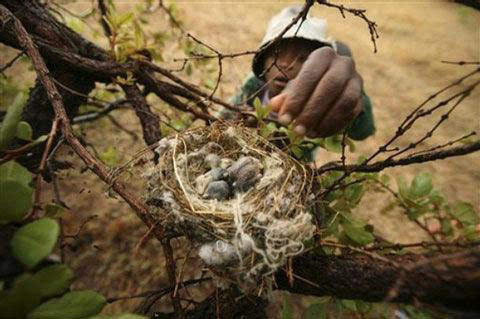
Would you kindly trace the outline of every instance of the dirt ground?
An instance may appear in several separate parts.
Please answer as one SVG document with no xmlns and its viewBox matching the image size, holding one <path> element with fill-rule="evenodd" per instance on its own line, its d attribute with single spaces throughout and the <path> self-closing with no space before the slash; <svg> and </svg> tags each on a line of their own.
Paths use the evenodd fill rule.
<svg viewBox="0 0 480 319">
<path fill-rule="evenodd" d="M 375 136 L 357 144 L 357 152 L 348 155 L 351 162 L 361 155 L 369 155 L 393 135 L 396 128 L 410 111 L 433 93 L 474 69 L 474 67 L 445 64 L 440 61 L 480 61 L 480 13 L 445 1 L 348 1 L 343 3 L 347 6 L 366 9 L 368 17 L 377 23 L 380 37 L 377 41 L 378 52 L 373 54 L 373 46 L 365 22 L 348 14 L 344 20 L 336 9 L 315 6 L 313 15 L 327 19 L 330 36 L 348 43 L 353 51 L 357 68 L 364 80 L 366 90 L 372 100 L 377 131 Z M 62 198 L 72 208 L 65 216 L 67 234 L 74 232 L 85 219 L 96 214 L 98 218 L 88 223 L 74 244 L 76 250 L 67 252 L 67 262 L 75 267 L 78 280 L 77 288 L 90 288 L 99 290 L 109 297 L 130 295 L 167 286 L 161 247 L 153 239 L 137 250 L 136 247 L 147 230 L 120 199 L 108 196 L 108 188 L 89 172 L 80 173 L 81 163 L 75 160 L 76 170 L 60 175 Z M 175 1 L 179 18 L 187 30 L 221 52 L 237 52 L 256 49 L 270 17 L 284 7 L 295 2 L 279 1 L 191 1 Z M 471 202 L 480 212 L 480 153 L 402 168 L 387 170 L 391 176 L 403 175 L 409 181 L 417 172 L 426 171 L 433 173 L 435 186 L 445 193 L 451 201 L 464 200 Z M 355 213 L 373 225 L 380 236 L 402 243 L 424 240 L 426 236 L 398 211 L 381 212 L 391 199 L 387 196 L 368 195 Z M 127 160 L 143 147 L 139 126 L 133 111 L 115 113 L 121 124 L 136 132 L 141 138 L 136 141 L 106 120 L 79 128 L 99 152 L 105 152 L 111 147 L 116 150 L 117 161 L 122 162 Z M 426 149 L 450 141 L 473 131 L 480 132 L 480 91 L 478 88 L 421 147 Z M 222 80 L 217 96 L 227 99 L 237 88 L 250 70 L 251 56 L 225 61 Z M 443 111 L 438 111 L 430 118 L 419 121 L 407 135 L 395 145 L 405 146 L 422 136 L 437 122 Z M 165 64 L 172 68 L 180 66 L 171 59 L 184 56 L 177 44 L 168 42 L 164 54 Z M 133 300 L 114 304 L 106 308 L 107 314 L 119 310 L 135 310 L 139 302 Z M 151 30 L 164 29 L 166 16 L 159 11 L 149 17 Z M 70 6 L 73 12 L 80 13 L 88 9 L 89 1 Z M 340 157 L 322 152 L 317 159 L 320 164 Z M 135 2 L 117 1 L 118 10 L 126 9 Z M 201 268 L 201 262 L 195 260 L 185 273 Z M 188 80 L 202 84 L 202 79 L 194 76 L 204 73 L 195 72 Z M 175 247 L 187 249 L 185 242 L 174 242 Z M 74 157 L 64 150 L 64 157 Z M 467 87 L 462 84 L 455 91 Z M 213 288 L 205 285 L 205 292 Z M 190 290 L 195 299 L 195 290 Z"/>
</svg>

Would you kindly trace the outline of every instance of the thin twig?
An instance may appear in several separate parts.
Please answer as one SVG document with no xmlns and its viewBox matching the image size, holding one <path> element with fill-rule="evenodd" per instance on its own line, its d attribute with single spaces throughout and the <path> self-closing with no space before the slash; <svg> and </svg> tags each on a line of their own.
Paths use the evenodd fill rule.
<svg viewBox="0 0 480 319">
<path fill-rule="evenodd" d="M 340 165 L 330 165 L 325 168 L 320 167 L 317 171 L 316 174 L 320 175 L 328 171 L 363 172 L 379 172 L 387 168 L 406 165 L 417 164 L 459 156 L 470 154 L 480 150 L 480 142 L 475 142 L 464 146 L 453 147 L 443 150 L 426 153 L 413 156 L 408 156 L 399 159 L 386 161 L 381 161 L 366 165 L 362 164 L 356 165 L 347 165 L 344 167 Z"/>
<path fill-rule="evenodd" d="M 462 66 L 465 65 L 480 65 L 480 61 L 443 61 L 442 59 L 441 63 L 450 64 L 454 64 Z"/>
<path fill-rule="evenodd" d="M 6 76 L 6 74 L 5 76 L 4 71 L 11 67 L 22 55 L 23 57 L 24 52 L 22 51 L 21 51 L 12 59 L 7 63 L 4 66 L 0 67 L 0 74 L 2 74 L 5 78 Z"/>
<path fill-rule="evenodd" d="M 343 17 L 345 19 L 345 12 L 349 12 L 351 14 L 360 18 L 366 22 L 368 27 L 372 42 L 374 46 L 374 53 L 378 52 L 377 51 L 377 46 L 376 41 L 379 37 L 377 30 L 377 24 L 373 21 L 368 18 L 365 14 L 366 10 L 362 9 L 358 9 L 348 8 L 343 5 L 339 5 L 329 2 L 325 0 L 316 0 L 320 5 L 324 5 L 329 7 L 333 7 L 338 9 Z"/>
<path fill-rule="evenodd" d="M 475 69 L 477 70 L 472 71 L 458 79 L 449 84 L 443 88 L 437 91 L 431 95 L 416 107 L 407 115 L 403 121 L 398 127 L 394 135 L 383 145 L 378 148 L 378 150 L 368 157 L 362 164 L 367 164 L 377 156 L 382 153 L 386 151 L 389 146 L 400 137 L 404 135 L 413 125 L 419 117 L 415 116 L 421 109 L 423 107 L 428 103 L 444 92 L 450 89 L 455 86 L 457 86 L 464 82 L 467 79 L 480 72 L 480 68 Z M 443 105 L 446 101 L 442 101 L 435 106 Z"/>
<path fill-rule="evenodd" d="M 173 289 L 171 292 L 171 298 L 175 313 L 179 316 L 177 317 L 181 319 L 185 317 L 185 314 L 183 309 L 181 303 L 179 296 L 175 294 L 175 288 L 177 284 L 176 269 L 176 265 L 175 263 L 173 250 L 171 246 L 170 239 L 166 237 L 162 242 L 162 246 L 165 257 L 165 264 L 169 281 Z"/>
<path fill-rule="evenodd" d="M 477 133 L 474 131 L 461 137 L 443 144 L 435 146 L 425 150 L 421 150 L 416 152 L 410 153 L 409 156 L 413 156 L 416 155 L 430 152 L 445 148 L 445 147 L 450 146 L 451 146 L 457 143 L 465 140 L 472 136 L 475 136 Z"/>
<path fill-rule="evenodd" d="M 424 241 L 415 243 L 405 244 L 380 244 L 375 246 L 363 248 L 368 251 L 379 250 L 388 250 L 386 249 L 401 250 L 407 248 L 421 247 L 422 248 L 428 248 L 433 246 L 436 247 L 440 246 L 447 247 L 467 248 L 476 246 L 480 245 L 480 241 L 476 241 L 468 242 L 461 242 L 457 241 L 451 242 L 426 242 Z"/>
<path fill-rule="evenodd" d="M 159 7 L 166 13 L 169 18 L 170 22 L 178 29 L 179 29 L 182 34 L 185 34 L 186 32 L 183 28 L 180 22 L 174 17 L 172 13 L 164 4 L 162 0 L 159 0 Z"/>
<path fill-rule="evenodd" d="M 123 300 L 125 300 L 137 298 L 147 298 L 153 296 L 158 296 L 158 295 L 162 296 L 172 292 L 173 291 L 175 287 L 173 286 L 169 286 L 171 287 L 164 288 L 157 290 L 153 290 L 147 291 L 134 295 L 127 296 L 111 297 L 107 299 L 107 303 L 111 303 Z M 182 283 L 183 285 L 188 286 L 200 283 L 211 280 L 213 278 L 209 277 L 204 278 L 188 280 Z"/>
<path fill-rule="evenodd" d="M 32 211 L 24 218 L 28 220 L 36 217 L 37 213 L 41 207 L 40 203 L 41 199 L 42 185 L 43 178 L 42 175 L 44 172 L 47 163 L 47 159 L 55 137 L 57 133 L 58 127 L 60 120 L 60 118 L 56 116 L 53 122 L 49 135 L 45 149 L 44 149 L 36 178 L 36 185 L 35 189 L 34 202 Z"/>
</svg>

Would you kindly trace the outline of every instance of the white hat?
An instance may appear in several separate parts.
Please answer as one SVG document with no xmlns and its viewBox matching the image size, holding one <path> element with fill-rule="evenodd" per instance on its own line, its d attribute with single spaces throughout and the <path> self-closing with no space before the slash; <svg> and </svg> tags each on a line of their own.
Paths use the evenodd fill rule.
<svg viewBox="0 0 480 319">
<path fill-rule="evenodd" d="M 291 23 L 294 18 L 298 16 L 303 8 L 301 5 L 294 5 L 284 9 L 278 14 L 271 19 L 268 25 L 266 33 L 257 52 L 254 57 L 252 67 L 255 74 L 258 78 L 263 72 L 263 66 L 264 54 L 266 50 L 276 37 Z M 282 39 L 293 38 L 300 38 L 319 43 L 322 45 L 328 45 L 336 50 L 336 44 L 334 40 L 327 36 L 327 22 L 323 19 L 315 18 L 308 15 L 304 21 L 301 19 L 286 32 L 282 37 Z"/>
</svg>

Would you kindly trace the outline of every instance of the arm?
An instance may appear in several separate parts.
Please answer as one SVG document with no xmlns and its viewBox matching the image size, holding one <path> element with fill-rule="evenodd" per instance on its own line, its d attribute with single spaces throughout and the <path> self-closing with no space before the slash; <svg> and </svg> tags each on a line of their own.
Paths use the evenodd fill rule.
<svg viewBox="0 0 480 319">
<path fill-rule="evenodd" d="M 278 112 L 280 122 L 285 125 L 292 124 L 294 131 L 299 135 L 306 135 L 310 137 L 325 137 L 340 133 L 343 129 L 347 129 L 351 137 L 355 139 L 362 139 L 374 133 L 372 112 L 370 103 L 364 92 L 362 79 L 355 67 L 355 63 L 347 46 L 340 42 L 338 52 L 330 47 L 324 46 L 312 52 L 301 68 L 298 75 L 290 82 L 282 93 L 271 99 L 271 103 L 274 111 Z M 348 128 L 354 122 L 351 129 Z"/>
<path fill-rule="evenodd" d="M 362 86 L 363 111 L 352 121 L 347 130 L 348 136 L 355 140 L 362 140 L 374 134 L 375 130 L 373 114 L 371 100 L 365 92 Z M 344 43 L 340 41 L 337 41 L 337 53 L 342 56 L 346 56 L 353 59 L 353 55 L 349 47 Z"/>
</svg>

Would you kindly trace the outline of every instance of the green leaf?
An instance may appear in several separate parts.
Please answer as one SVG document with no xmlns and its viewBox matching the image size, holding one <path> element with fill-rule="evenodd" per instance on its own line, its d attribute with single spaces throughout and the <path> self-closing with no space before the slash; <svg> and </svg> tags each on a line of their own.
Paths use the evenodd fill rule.
<svg viewBox="0 0 480 319">
<path fill-rule="evenodd" d="M 354 141 L 347 136 L 345 138 L 345 144 L 349 147 L 349 151 L 353 153 L 356 149 Z"/>
<path fill-rule="evenodd" d="M 351 203 L 353 207 L 356 206 L 361 199 L 364 193 L 363 189 L 363 185 L 359 183 L 355 184 L 353 184 L 346 189 L 345 192 L 346 199 Z"/>
<path fill-rule="evenodd" d="M 427 312 L 422 309 L 417 309 L 413 306 L 407 305 L 408 306 L 404 306 L 404 310 L 405 310 L 409 318 L 414 319 L 431 319 L 432 317 Z"/>
<path fill-rule="evenodd" d="M 4 221 L 9 222 L 15 221 L 17 222 L 22 220 L 26 214 L 32 207 L 32 201 L 33 189 L 16 181 L 8 180 L 6 181 L 0 181 L 0 206 L 1 208 L 0 221 Z"/>
<path fill-rule="evenodd" d="M 58 205 L 54 203 L 49 203 L 45 205 L 45 215 L 46 217 L 55 218 L 61 217 L 65 211 L 65 208 L 62 206 Z"/>
<path fill-rule="evenodd" d="M 208 89 L 209 89 L 213 90 L 215 86 L 215 82 L 211 79 L 205 79 L 204 82 L 204 86 Z"/>
<path fill-rule="evenodd" d="M 14 235 L 11 242 L 12 250 L 13 255 L 27 267 L 32 268 L 38 264 L 41 260 L 50 254 L 54 247 L 59 233 L 59 225 L 55 220 L 48 218 L 44 218 L 28 224 L 19 229 Z"/>
<path fill-rule="evenodd" d="M 106 303 L 105 297 L 93 291 L 75 291 L 66 294 L 59 298 L 52 299 L 42 304 L 28 314 L 27 319 L 80 319 L 89 317 L 98 314 L 102 309 Z"/>
<path fill-rule="evenodd" d="M 42 298 L 46 298 L 61 294 L 68 289 L 73 279 L 73 273 L 66 265 L 54 265 L 42 269 L 33 275 L 25 273 L 17 278 L 14 283 L 13 289 L 5 293 L 3 297 L 0 294 L 0 318 L 24 318 L 26 314 L 37 307 L 40 303 Z"/>
<path fill-rule="evenodd" d="M 32 142 L 32 146 L 35 146 L 36 145 L 44 142 L 48 139 L 49 135 L 42 135 L 40 136 Z"/>
<path fill-rule="evenodd" d="M 0 166 L 0 204 L 1 210 L 0 217 L 0 221 L 5 221 L 9 222 L 14 221 L 21 221 L 26 213 L 29 211 L 32 205 L 32 198 L 33 190 L 29 185 L 32 179 L 32 176 L 30 172 L 22 166 L 13 161 L 10 161 Z"/>
<path fill-rule="evenodd" d="M 14 288 L 24 286 L 24 282 L 28 281 L 33 275 L 33 274 L 27 272 L 23 272 L 23 273 L 17 276 L 14 281 L 12 287 Z"/>
<path fill-rule="evenodd" d="M 281 314 L 281 319 L 292 319 L 293 317 L 293 309 L 288 295 L 285 295 L 283 299 L 283 304 Z"/>
<path fill-rule="evenodd" d="M 100 154 L 100 158 L 107 166 L 112 167 L 116 166 L 118 162 L 118 153 L 116 149 L 112 146 L 109 146 L 107 150 L 104 152 Z"/>
<path fill-rule="evenodd" d="M 257 120 L 260 122 L 264 120 L 262 119 L 265 119 L 271 111 L 272 108 L 271 105 L 263 105 L 261 101 L 258 97 L 256 97 L 253 102 L 254 107 L 256 112 Z"/>
<path fill-rule="evenodd" d="M 365 229 L 363 225 L 356 225 L 356 223 L 355 223 L 346 222 L 342 224 L 344 230 L 349 239 L 353 241 L 357 244 L 362 246 L 373 242 L 374 240 L 374 236 L 369 232 Z"/>
<path fill-rule="evenodd" d="M 301 159 L 304 155 L 304 150 L 300 147 L 296 145 L 291 145 L 290 149 L 291 151 L 297 159 Z"/>
<path fill-rule="evenodd" d="M 429 205 L 420 205 L 417 203 L 414 204 L 417 206 L 413 207 L 409 207 L 408 211 L 407 209 L 407 213 L 408 217 L 412 220 L 416 220 L 417 219 L 426 213 L 428 213 L 430 210 L 428 206 Z"/>
<path fill-rule="evenodd" d="M 341 305 L 346 309 L 350 310 L 351 311 L 357 311 L 356 302 L 353 300 L 343 299 L 341 300 L 340 301 Z"/>
<path fill-rule="evenodd" d="M 185 71 L 187 76 L 191 76 L 193 72 L 192 64 L 189 61 L 186 66 Z"/>
<path fill-rule="evenodd" d="M 400 176 L 396 178 L 396 180 L 399 192 L 399 196 L 404 200 L 409 199 L 411 199 L 412 196 L 411 196 L 409 187 L 408 187 L 404 177 Z"/>
<path fill-rule="evenodd" d="M 342 151 L 342 149 L 341 136 L 339 140 L 338 135 L 335 136 L 331 136 L 324 139 L 324 146 L 326 150 L 337 153 L 341 153 Z"/>
<path fill-rule="evenodd" d="M 302 316 L 302 319 L 326 319 L 327 317 L 327 307 L 326 303 L 314 303 L 309 306 L 305 311 Z"/>
<path fill-rule="evenodd" d="M 260 135 L 265 138 L 268 139 L 277 129 L 275 123 L 271 122 L 266 125 L 263 126 L 260 130 Z"/>
<path fill-rule="evenodd" d="M 439 191 L 435 189 L 433 189 L 431 193 L 429 195 L 430 202 L 435 205 L 439 206 L 445 202 L 445 198 L 443 194 Z"/>
<path fill-rule="evenodd" d="M 382 174 L 379 179 L 383 184 L 388 186 L 390 181 L 390 176 L 386 174 Z"/>
<path fill-rule="evenodd" d="M 441 231 L 444 235 L 449 236 L 453 235 L 453 228 L 450 219 L 442 219 L 441 224 Z"/>
<path fill-rule="evenodd" d="M 1 124 L 0 129 L 0 151 L 5 150 L 9 145 L 12 140 L 15 136 L 17 131 L 17 126 L 20 121 L 23 108 L 25 104 L 25 95 L 22 93 L 18 93 L 12 105 L 8 107 L 7 112 Z"/>
<path fill-rule="evenodd" d="M 0 166 L 0 181 L 10 180 L 18 182 L 28 187 L 32 179 L 32 174 L 25 168 L 19 164 L 14 161 L 10 161 Z"/>
<path fill-rule="evenodd" d="M 423 172 L 417 175 L 416 175 L 411 184 L 411 194 L 416 197 L 420 197 L 428 195 L 432 190 L 433 189 L 432 178 L 431 174 L 427 172 Z"/>
<path fill-rule="evenodd" d="M 475 225 L 468 225 L 462 229 L 462 233 L 465 238 L 471 241 L 476 241 L 476 240 L 480 239 L 480 234 L 477 229 L 477 226 Z"/>
<path fill-rule="evenodd" d="M 81 34 L 84 30 L 84 24 L 82 20 L 72 16 L 68 15 L 64 16 L 67 26 L 76 32 Z"/>
<path fill-rule="evenodd" d="M 30 141 L 32 140 L 33 131 L 30 125 L 26 122 L 24 121 L 22 121 L 18 123 L 17 127 L 16 136 L 21 139 L 23 140 Z"/>
<path fill-rule="evenodd" d="M 451 212 L 452 215 L 465 226 L 470 225 L 475 225 L 479 223 L 479 217 L 472 204 L 471 204 L 467 202 L 458 202 L 453 208 Z"/>
<path fill-rule="evenodd" d="M 42 269 L 36 273 L 31 277 L 24 281 L 23 284 L 27 286 L 34 291 L 38 292 L 42 298 L 51 297 L 59 295 L 67 290 L 70 286 L 74 278 L 73 272 L 68 266 L 61 264 L 46 267 Z"/>
<path fill-rule="evenodd" d="M 373 307 L 373 304 L 368 302 L 365 302 L 360 300 L 356 300 L 355 302 L 356 306 L 358 312 L 365 314 L 366 314 L 372 311 Z"/>
<path fill-rule="evenodd" d="M 29 289 L 17 289 L 19 288 L 8 291 L 0 291 L 0 318 L 17 319 L 24 319 L 26 314 L 40 304 L 40 297 L 38 293 L 33 291 Z"/>
<path fill-rule="evenodd" d="M 129 23 L 133 20 L 134 16 L 133 12 L 126 12 L 126 13 L 119 15 L 115 17 L 116 26 L 119 27 L 123 25 L 124 24 Z"/>
</svg>

